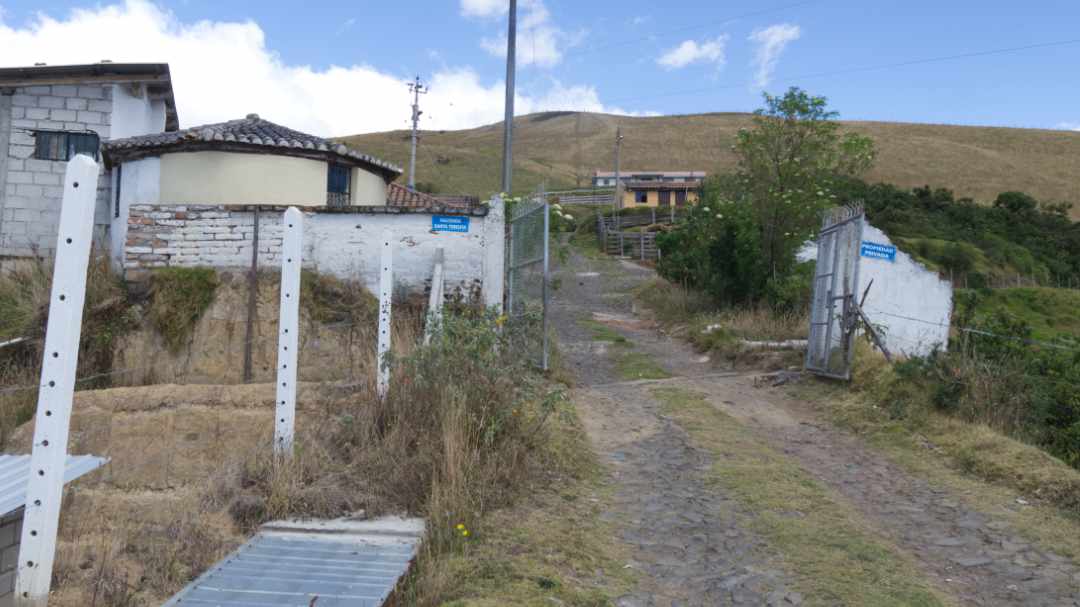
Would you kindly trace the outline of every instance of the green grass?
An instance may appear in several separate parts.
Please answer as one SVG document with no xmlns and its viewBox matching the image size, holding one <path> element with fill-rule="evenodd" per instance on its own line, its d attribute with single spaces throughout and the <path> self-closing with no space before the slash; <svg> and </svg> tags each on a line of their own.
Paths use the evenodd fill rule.
<svg viewBox="0 0 1080 607">
<path fill-rule="evenodd" d="M 977 295 L 978 301 L 975 311 L 977 316 L 988 316 L 997 312 L 1003 312 L 1014 318 L 1022 320 L 1032 328 L 1034 338 L 1042 340 L 1051 340 L 1061 338 L 1077 339 L 1080 335 L 1080 290 L 1060 289 L 1041 287 L 1026 287 L 1022 288 L 998 289 L 980 291 Z M 962 293 L 969 293 L 969 291 L 958 291 L 958 295 Z"/>
<path fill-rule="evenodd" d="M 659 379 L 665 379 L 672 376 L 649 355 L 638 351 L 629 351 L 615 356 L 616 371 L 620 378 L 624 380 Z"/>
<path fill-rule="evenodd" d="M 609 326 L 594 320 L 582 320 L 578 323 L 592 332 L 592 340 L 599 341 L 622 345 L 626 345 L 630 343 L 625 337 Z"/>
<path fill-rule="evenodd" d="M 213 301 L 214 295 L 220 282 L 217 272 L 211 268 L 162 268 L 154 271 L 151 279 L 150 296 L 150 305 L 148 309 L 148 318 L 163 338 L 168 349 L 174 353 L 179 352 L 188 342 L 200 318 Z"/>
<path fill-rule="evenodd" d="M 852 506 L 809 475 L 790 459 L 766 446 L 732 418 L 715 409 L 698 393 L 678 388 L 657 388 L 651 392 L 663 405 L 663 409 L 688 431 L 697 446 L 712 453 L 714 461 L 709 473 L 710 479 L 739 500 L 754 515 L 746 517 L 746 524 L 763 536 L 788 571 L 795 575 L 797 586 L 806 595 L 807 605 L 912 606 L 948 605 L 950 601 L 930 585 L 911 559 L 880 537 Z"/>
<path fill-rule="evenodd" d="M 906 188 L 925 186 L 944 187 L 986 203 L 992 201 L 1001 191 L 1024 191 L 1041 200 L 1080 201 L 1080 182 L 1076 178 L 1080 153 L 1080 134 L 1063 131 L 872 122 L 844 122 L 843 128 L 874 138 L 879 158 L 867 178 L 870 182 L 884 181 Z M 592 171 L 609 168 L 616 127 L 623 131 L 622 162 L 624 170 L 701 170 L 713 173 L 732 170 L 737 162 L 730 148 L 740 128 L 751 125 L 749 113 L 716 113 L 678 116 L 634 117 L 558 111 L 515 118 L 514 192 L 524 195 L 546 180 L 549 190 L 589 186 Z M 416 161 L 419 180 L 435 184 L 440 191 L 484 196 L 500 191 L 500 164 L 503 130 L 500 123 L 472 129 L 453 131 L 425 131 Z M 409 133 L 403 130 L 341 137 L 364 152 L 407 167 L 409 156 Z M 1072 214 L 1080 217 L 1080 206 Z"/>
</svg>

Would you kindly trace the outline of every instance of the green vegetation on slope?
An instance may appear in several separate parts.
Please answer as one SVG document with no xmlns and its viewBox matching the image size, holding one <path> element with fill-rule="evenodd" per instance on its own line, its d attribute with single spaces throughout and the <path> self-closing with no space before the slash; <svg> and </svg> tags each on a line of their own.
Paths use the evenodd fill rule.
<svg viewBox="0 0 1080 607">
<path fill-rule="evenodd" d="M 1042 200 L 1075 201 L 1080 205 L 1080 133 L 1046 130 L 872 122 L 842 122 L 843 129 L 872 137 L 878 146 L 877 165 L 867 174 L 867 180 L 893 183 L 905 189 L 933 184 L 989 204 L 1002 191 L 1024 190 Z M 623 128 L 622 167 L 628 170 L 702 170 L 714 173 L 732 171 L 737 161 L 729 146 L 740 129 L 750 126 L 751 114 L 727 113 L 650 117 L 629 117 L 589 113 L 563 112 L 522 116 L 515 119 L 515 191 L 524 194 L 546 179 L 550 189 L 589 186 L 591 172 L 613 167 L 613 145 L 616 127 Z M 485 195 L 499 191 L 503 126 L 497 123 L 473 129 L 424 132 L 417 159 L 419 179 L 443 192 Z M 365 152 L 405 166 L 409 156 L 409 132 L 393 131 L 341 138 Z"/>
<path fill-rule="evenodd" d="M 1080 340 L 1080 290 L 1045 288 L 1023 287 L 1019 288 L 987 289 L 978 291 L 958 290 L 956 300 L 957 314 L 984 319 L 1003 314 L 1021 321 L 1030 327 L 1032 337 L 1038 340 Z"/>
</svg>

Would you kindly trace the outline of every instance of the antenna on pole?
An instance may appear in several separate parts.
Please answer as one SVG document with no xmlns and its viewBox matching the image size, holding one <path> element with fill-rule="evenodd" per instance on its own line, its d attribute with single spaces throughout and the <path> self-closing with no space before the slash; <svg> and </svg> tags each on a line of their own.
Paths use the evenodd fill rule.
<svg viewBox="0 0 1080 607">
<path fill-rule="evenodd" d="M 415 190 L 416 160 L 416 154 L 419 137 L 418 128 L 420 118 L 423 113 L 420 109 L 419 104 L 419 95 L 429 93 L 429 88 L 424 85 L 418 74 L 413 82 L 408 85 L 414 97 L 412 108 L 412 123 L 411 142 L 410 165 L 410 171 L 408 187 Z"/>
<path fill-rule="evenodd" d="M 517 4 L 516 0 L 510 0 L 509 11 L 509 20 L 507 42 L 507 70 L 504 127 L 504 145 L 503 168 L 502 189 L 507 195 L 511 195 L 512 177 L 512 153 L 516 57 L 516 36 Z"/>
</svg>

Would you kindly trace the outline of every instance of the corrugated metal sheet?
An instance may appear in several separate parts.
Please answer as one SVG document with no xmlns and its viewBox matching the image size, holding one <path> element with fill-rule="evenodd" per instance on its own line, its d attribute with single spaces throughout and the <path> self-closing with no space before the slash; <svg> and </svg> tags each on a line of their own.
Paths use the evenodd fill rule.
<svg viewBox="0 0 1080 607">
<path fill-rule="evenodd" d="M 164 607 L 210 606 L 219 607 L 380 607 L 407 571 L 415 555 L 423 530 L 422 521 L 398 519 L 384 519 L 377 521 L 329 521 L 309 523 L 286 523 L 266 525 L 255 537 L 167 602 Z"/>
<path fill-rule="evenodd" d="M 26 501 L 26 491 L 30 473 L 31 455 L 14 455 L 0 454 L 0 515 L 6 515 L 25 505 Z M 102 466 L 108 462 L 107 458 L 85 455 L 79 456 L 69 455 L 66 461 L 64 480 L 65 484 L 70 482 Z"/>
</svg>

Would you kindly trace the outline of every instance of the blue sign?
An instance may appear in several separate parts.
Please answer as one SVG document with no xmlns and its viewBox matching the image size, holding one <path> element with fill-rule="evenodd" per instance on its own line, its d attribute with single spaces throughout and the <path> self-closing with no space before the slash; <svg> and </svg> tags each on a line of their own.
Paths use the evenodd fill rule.
<svg viewBox="0 0 1080 607">
<path fill-rule="evenodd" d="M 432 217 L 432 231 L 437 232 L 450 232 L 467 233 L 469 230 L 470 218 L 466 216 L 444 216 L 436 215 Z"/>
<path fill-rule="evenodd" d="M 892 245 L 887 245 L 863 241 L 861 248 L 861 255 L 865 257 L 885 260 L 891 262 L 895 262 L 897 252 L 897 248 Z"/>
</svg>

